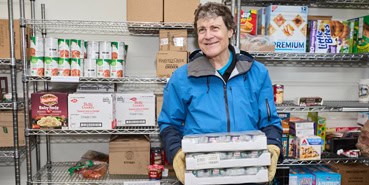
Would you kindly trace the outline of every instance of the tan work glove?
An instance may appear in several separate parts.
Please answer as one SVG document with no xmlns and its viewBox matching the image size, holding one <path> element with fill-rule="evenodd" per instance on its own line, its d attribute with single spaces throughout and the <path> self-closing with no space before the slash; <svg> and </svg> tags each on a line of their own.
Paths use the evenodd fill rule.
<svg viewBox="0 0 369 185">
<path fill-rule="evenodd" d="M 268 179 L 270 183 L 272 181 L 274 177 L 276 172 L 277 164 L 280 153 L 280 148 L 278 146 L 274 145 L 267 145 L 267 148 L 269 152 L 271 155 L 271 163 L 269 167 L 268 168 Z"/>
<path fill-rule="evenodd" d="M 185 161 L 185 155 L 181 148 L 179 149 L 175 156 L 173 160 L 173 167 L 178 180 L 183 184 L 185 184 L 185 172 L 186 168 Z"/>
</svg>

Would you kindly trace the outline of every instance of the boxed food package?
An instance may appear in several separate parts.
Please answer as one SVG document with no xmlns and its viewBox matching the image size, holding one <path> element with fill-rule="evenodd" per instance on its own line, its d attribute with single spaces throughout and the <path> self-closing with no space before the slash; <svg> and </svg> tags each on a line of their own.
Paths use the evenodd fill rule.
<svg viewBox="0 0 369 185">
<path fill-rule="evenodd" d="M 116 124 L 115 113 L 115 98 L 114 94 L 105 94 L 83 93 L 77 93 L 73 94 L 69 94 L 68 99 L 68 108 L 69 112 L 68 116 L 69 124 L 69 129 L 74 130 L 96 130 L 111 129 L 115 128 Z"/>
<path fill-rule="evenodd" d="M 352 53 L 358 53 L 358 47 L 357 49 L 358 43 L 359 27 L 359 18 L 355 18 L 347 20 L 350 22 L 350 26 L 354 27 L 352 28 L 350 28 L 353 33 L 352 34 L 352 41 L 349 42 L 352 43 L 351 49 L 352 51 Z"/>
<path fill-rule="evenodd" d="M 126 17 L 127 15 L 127 21 L 152 22 L 162 22 L 163 20 L 163 4 L 164 4 L 163 0 L 127 0 L 126 3 L 127 12 Z"/>
<path fill-rule="evenodd" d="M 283 132 L 283 134 L 288 134 L 289 132 L 289 123 L 290 113 L 280 112 L 279 111 L 278 115 L 281 120 Z"/>
<path fill-rule="evenodd" d="M 186 154 L 186 169 L 189 170 L 210 169 L 215 168 L 224 168 L 239 167 L 266 166 L 270 165 L 270 153 L 265 150 L 255 150 L 251 151 L 234 151 L 224 152 L 202 153 L 190 153 Z"/>
<path fill-rule="evenodd" d="M 157 53 L 156 60 L 156 71 L 157 77 L 162 78 L 169 78 L 176 69 L 182 66 L 187 63 L 187 60 L 188 56 L 187 52 L 169 51 L 160 51 Z"/>
<path fill-rule="evenodd" d="M 359 24 L 357 48 L 357 52 L 360 53 L 365 53 L 369 52 L 369 15 L 358 18 L 360 19 L 359 20 Z"/>
<path fill-rule="evenodd" d="M 256 150 L 260 150 L 267 149 L 267 142 L 265 134 L 263 132 L 256 130 L 251 131 L 238 132 L 224 133 L 218 133 L 200 134 L 188 135 L 183 137 L 182 142 L 182 149 L 184 153 L 204 152 L 227 151 L 237 151 Z"/>
<path fill-rule="evenodd" d="M 294 154 L 295 157 L 300 160 L 320 160 L 321 156 L 321 152 L 322 148 L 321 149 L 322 142 L 321 138 L 318 136 L 305 136 L 301 137 L 296 137 L 296 150 Z"/>
<path fill-rule="evenodd" d="M 310 33 L 310 52 L 313 53 L 349 53 L 350 43 L 350 26 L 349 22 L 345 21 L 331 20 L 317 20 L 311 22 Z"/>
<path fill-rule="evenodd" d="M 13 115 L 12 111 L 0 111 L 0 129 L 1 127 L 0 134 L 0 147 L 12 147 L 14 146 L 13 127 Z M 25 144 L 24 124 L 24 115 L 23 111 L 18 111 L 18 138 L 19 146 L 24 146 Z"/>
<path fill-rule="evenodd" d="M 186 171 L 185 178 L 186 184 L 197 185 L 203 185 L 207 184 L 211 185 L 218 184 L 227 184 L 256 183 L 264 183 L 268 181 L 268 171 L 266 167 L 243 167 L 241 168 L 228 168 L 212 169 L 198 170 L 190 171 Z"/>
<path fill-rule="evenodd" d="M 55 128 L 68 129 L 68 122 L 69 124 L 68 115 L 68 93 L 64 92 L 36 92 L 31 94 L 31 115 L 32 113 L 31 122 L 33 129 L 44 128 Z"/>
<path fill-rule="evenodd" d="M 116 107 L 117 113 L 116 111 L 117 126 L 151 126 L 155 125 L 155 95 L 152 93 L 132 93 L 128 94 L 116 93 Z"/>
<path fill-rule="evenodd" d="M 248 11 L 241 10 L 240 25 L 240 33 L 245 33 L 253 35 L 256 35 L 257 33 L 257 10 L 253 9 L 252 9 Z"/>
<path fill-rule="evenodd" d="M 275 46 L 275 52 L 283 52 L 302 53 L 306 52 L 306 44 L 307 26 L 307 22 L 308 6 L 287 6 L 271 5 L 266 8 L 266 30 L 267 34 L 274 40 Z"/>
<path fill-rule="evenodd" d="M 257 35 L 265 35 L 265 29 L 266 13 L 266 9 L 267 8 L 264 7 L 260 8 L 257 12 Z"/>
<path fill-rule="evenodd" d="M 197 0 L 185 0 L 187 1 L 179 0 L 164 0 L 164 22 L 170 22 L 189 23 L 193 23 L 194 19 L 194 13 L 201 1 Z"/>
<path fill-rule="evenodd" d="M 369 184 L 369 168 L 368 166 L 364 164 L 360 164 L 356 163 L 357 164 L 350 164 L 334 163 L 330 165 L 331 169 L 340 174 L 341 174 L 341 184 L 344 185 L 365 185 Z"/>
<path fill-rule="evenodd" d="M 112 138 L 109 144 L 109 174 L 138 175 L 147 175 L 148 173 L 147 167 L 150 165 L 150 143 L 148 139 L 143 135 L 127 135 L 123 136 L 120 136 L 116 138 Z"/>
<path fill-rule="evenodd" d="M 326 139 L 326 118 L 319 116 L 318 117 L 318 112 L 309 112 L 307 118 L 310 122 L 311 121 L 315 122 L 316 127 L 316 131 L 315 135 L 320 136 L 322 140 L 322 149 L 325 149 Z"/>
<path fill-rule="evenodd" d="M 306 136 L 311 136 L 315 135 L 315 130 L 313 129 L 300 129 L 296 130 L 292 128 L 291 127 L 289 131 L 291 135 L 299 137 Z"/>
<path fill-rule="evenodd" d="M 185 29 L 161 29 L 159 32 L 160 51 L 182 51 L 186 52 L 187 50 L 187 30 Z"/>
<path fill-rule="evenodd" d="M 312 174 L 307 172 L 300 167 L 291 167 L 290 169 L 289 180 L 289 184 L 298 185 L 313 185 L 313 176 Z"/>
<path fill-rule="evenodd" d="M 9 32 L 9 28 L 8 23 L 9 25 L 9 20 L 7 19 L 0 19 L 0 58 L 10 58 L 10 49 Z M 13 24 L 14 28 L 14 44 L 15 58 L 20 60 L 21 58 L 21 38 L 20 25 L 20 21 L 18 20 L 14 20 Z M 26 42 L 28 42 L 28 37 L 30 36 L 31 31 L 30 29 L 26 29 Z M 25 45 L 29 46 L 29 44 L 28 43 Z"/>
<path fill-rule="evenodd" d="M 156 118 L 157 121 L 159 117 L 161 112 L 163 101 L 163 95 L 156 95 L 156 116 L 157 120 Z"/>
<path fill-rule="evenodd" d="M 331 184 L 340 185 L 341 183 L 341 175 L 338 173 L 334 172 L 330 169 L 324 166 L 316 165 L 317 166 L 313 166 L 305 167 L 304 169 L 313 175 L 313 184 L 320 185 L 327 185 Z"/>
</svg>

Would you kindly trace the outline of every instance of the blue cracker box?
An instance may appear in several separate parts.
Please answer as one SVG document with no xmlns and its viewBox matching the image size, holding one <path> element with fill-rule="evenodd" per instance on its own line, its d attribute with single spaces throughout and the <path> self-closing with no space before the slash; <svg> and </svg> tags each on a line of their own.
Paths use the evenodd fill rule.
<svg viewBox="0 0 369 185">
<path fill-rule="evenodd" d="M 313 174 L 313 185 L 341 185 L 341 175 L 338 173 L 334 172 L 330 169 L 324 166 L 308 166 L 310 167 L 305 167 L 305 170 L 310 173 Z"/>
<path fill-rule="evenodd" d="M 287 6 L 271 5 L 266 8 L 266 34 L 274 41 L 275 45 L 275 52 L 301 53 L 306 53 L 306 45 L 307 25 L 308 21 L 307 17 L 308 13 L 308 6 Z"/>
<path fill-rule="evenodd" d="M 314 178 L 312 174 L 306 171 L 299 167 L 291 167 L 290 169 L 289 180 L 289 184 L 294 185 L 313 185 L 313 178 Z"/>
<path fill-rule="evenodd" d="M 289 132 L 289 123 L 290 113 L 280 112 L 279 111 L 278 115 L 281 120 L 282 127 L 283 131 L 283 134 L 288 134 Z"/>
</svg>

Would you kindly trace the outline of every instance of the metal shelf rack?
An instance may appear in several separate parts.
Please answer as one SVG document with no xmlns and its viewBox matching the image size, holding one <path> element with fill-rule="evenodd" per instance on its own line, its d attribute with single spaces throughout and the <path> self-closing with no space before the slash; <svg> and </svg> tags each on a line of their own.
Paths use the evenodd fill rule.
<svg viewBox="0 0 369 185">
<path fill-rule="evenodd" d="M 49 77 L 29 76 L 28 76 L 24 79 L 28 82 L 72 82 L 76 83 L 83 82 L 108 83 L 147 83 L 151 84 L 156 83 L 167 83 L 168 78 L 158 78 L 154 77 L 150 78 L 151 77 L 144 78 L 134 77 L 114 78 L 101 78 L 81 77 L 65 77 L 61 78 L 55 77 L 57 78 Z"/>
<path fill-rule="evenodd" d="M 108 21 L 92 21 L 70 20 L 39 20 L 27 19 L 24 20 L 27 25 L 34 28 L 36 32 L 41 32 L 46 29 L 48 33 L 71 34 L 93 34 L 120 35 L 157 35 L 160 29 L 188 29 L 190 32 L 193 31 L 193 23 L 173 23 L 151 22 L 130 22 Z"/>
<path fill-rule="evenodd" d="M 369 110 L 369 104 L 367 103 L 360 103 L 356 101 L 325 101 L 323 105 L 321 106 L 298 106 L 294 104 L 293 105 L 293 101 L 286 101 L 282 104 L 277 106 L 277 111 L 280 112 L 368 112 Z"/>
<path fill-rule="evenodd" d="M 369 7 L 369 1 L 367 0 L 278 0 L 277 2 L 272 0 L 241 0 L 241 5 L 244 6 L 256 6 L 258 7 L 263 6 L 267 6 L 272 4 L 285 5 L 294 5 L 299 6 L 303 5 L 308 6 L 312 8 L 323 8 L 344 9 L 368 9 Z M 231 0 L 223 0 L 223 2 L 227 4 L 227 5 L 231 4 Z"/>
<path fill-rule="evenodd" d="M 322 158 L 319 160 L 301 160 L 289 158 L 284 159 L 284 161 L 278 164 L 278 166 L 282 166 L 301 165 L 309 165 L 326 164 L 330 164 L 345 163 L 343 164 L 350 163 L 365 163 L 369 162 L 369 158 L 366 157 L 350 158 L 342 156 L 340 156 L 327 152 L 323 152 L 322 154 Z"/>
<path fill-rule="evenodd" d="M 28 129 L 27 131 L 29 135 L 101 135 L 122 134 L 158 134 L 159 132 L 159 127 L 157 126 L 123 126 L 121 127 L 117 127 L 116 129 L 104 130 L 72 130 L 52 129 Z"/>
<path fill-rule="evenodd" d="M 14 165 L 14 147 L 0 147 L 0 167 L 3 166 L 9 166 Z M 20 162 L 22 162 L 25 158 L 26 148 L 24 147 L 19 147 L 19 154 Z"/>
<path fill-rule="evenodd" d="M 46 165 L 39 171 L 33 176 L 32 184 L 47 184 L 51 183 L 60 184 L 125 184 L 129 182 L 139 182 L 145 181 L 149 184 L 156 184 L 153 182 L 159 182 L 155 181 L 148 182 L 147 176 L 141 175 L 111 175 L 107 174 L 101 179 L 94 180 L 90 179 L 83 179 L 78 176 L 78 174 L 69 175 L 68 168 L 72 167 L 76 162 L 55 162 L 50 165 Z M 173 185 L 178 184 L 176 179 L 165 178 L 159 181 L 160 185 Z"/>
</svg>

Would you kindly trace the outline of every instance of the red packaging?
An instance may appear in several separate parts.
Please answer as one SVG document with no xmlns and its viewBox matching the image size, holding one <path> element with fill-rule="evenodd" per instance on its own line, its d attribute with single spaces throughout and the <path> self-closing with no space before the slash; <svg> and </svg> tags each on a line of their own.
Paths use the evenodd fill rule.
<svg viewBox="0 0 369 185">
<path fill-rule="evenodd" d="M 162 171 L 164 170 L 164 166 L 163 165 L 159 165 L 155 164 L 153 165 L 149 165 L 148 167 L 149 173 L 148 171 L 149 179 L 151 179 L 160 180 L 162 177 Z"/>
<path fill-rule="evenodd" d="M 242 9 L 241 11 L 240 26 L 240 32 L 243 33 L 247 33 L 252 35 L 256 35 L 257 29 L 257 10 L 256 10 L 253 9 L 246 12 L 245 13 Z"/>
</svg>

